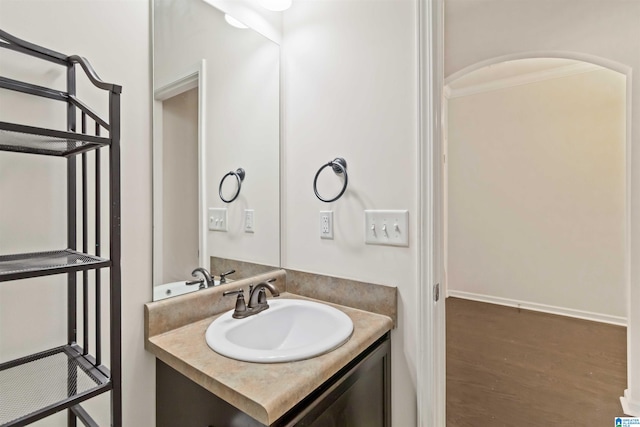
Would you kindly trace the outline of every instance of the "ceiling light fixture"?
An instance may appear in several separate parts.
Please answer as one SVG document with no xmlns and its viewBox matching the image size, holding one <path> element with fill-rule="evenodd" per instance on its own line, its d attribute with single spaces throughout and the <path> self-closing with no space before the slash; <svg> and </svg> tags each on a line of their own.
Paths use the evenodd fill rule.
<svg viewBox="0 0 640 427">
<path fill-rule="evenodd" d="M 228 14 L 225 14 L 225 21 L 230 25 L 236 28 L 243 29 L 249 28 L 241 22 Z"/>
<path fill-rule="evenodd" d="M 292 4 L 292 0 L 259 0 L 260 5 L 266 9 L 273 11 L 280 12 L 288 9 Z"/>
</svg>

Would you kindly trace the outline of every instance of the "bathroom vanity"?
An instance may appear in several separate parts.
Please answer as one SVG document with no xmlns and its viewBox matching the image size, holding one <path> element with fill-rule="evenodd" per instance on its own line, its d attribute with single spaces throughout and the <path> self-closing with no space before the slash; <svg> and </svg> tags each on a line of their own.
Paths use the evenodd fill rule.
<svg viewBox="0 0 640 427">
<path fill-rule="evenodd" d="M 316 426 L 386 427 L 391 425 L 390 382 L 390 346 L 389 333 L 385 335 L 300 402 L 269 426 Z M 265 425 L 210 392 L 159 360 L 156 365 L 156 391 L 157 407 L 156 411 L 157 427 L 212 427 L 223 426 L 264 427 Z"/>
<path fill-rule="evenodd" d="M 353 334 L 343 345 L 329 352 L 309 359 L 280 363 L 251 363 L 228 358 L 211 350 L 205 340 L 205 334 L 210 324 L 233 307 L 234 299 L 221 296 L 224 291 L 242 288 L 276 276 L 281 299 L 310 299 L 288 291 L 303 290 L 287 281 L 287 272 L 275 272 L 169 299 L 147 304 L 145 310 L 145 347 L 157 357 L 157 425 L 189 427 L 238 426 L 322 426 L 341 425 L 371 427 L 390 425 L 391 416 L 390 393 L 390 331 L 395 324 L 396 289 L 388 287 L 361 295 L 375 295 L 386 302 L 378 306 L 393 306 L 393 312 L 388 315 L 323 301 L 345 313 L 353 323 Z"/>
</svg>

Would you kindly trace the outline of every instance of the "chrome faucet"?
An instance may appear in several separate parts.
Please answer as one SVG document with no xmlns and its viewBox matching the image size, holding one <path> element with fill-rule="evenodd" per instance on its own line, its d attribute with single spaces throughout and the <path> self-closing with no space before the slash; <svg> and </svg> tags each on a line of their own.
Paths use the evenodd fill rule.
<svg viewBox="0 0 640 427">
<path fill-rule="evenodd" d="M 251 285 L 249 291 L 249 302 L 245 306 L 244 295 L 244 289 L 223 292 L 223 296 L 234 295 L 238 295 L 234 312 L 232 316 L 233 318 L 242 319 L 256 314 L 269 308 L 269 306 L 267 302 L 265 289 L 269 290 L 273 297 L 277 297 L 280 295 L 278 290 L 272 283 L 276 281 L 276 277 L 259 283 L 255 286 Z"/>
<path fill-rule="evenodd" d="M 203 288 L 213 287 L 215 284 L 214 280 L 208 271 L 205 268 L 199 267 L 192 271 L 191 275 L 196 278 L 198 277 L 197 273 L 199 273 L 204 277 L 198 280 L 185 282 L 187 286 L 199 284 L 199 289 L 205 289 Z"/>
</svg>

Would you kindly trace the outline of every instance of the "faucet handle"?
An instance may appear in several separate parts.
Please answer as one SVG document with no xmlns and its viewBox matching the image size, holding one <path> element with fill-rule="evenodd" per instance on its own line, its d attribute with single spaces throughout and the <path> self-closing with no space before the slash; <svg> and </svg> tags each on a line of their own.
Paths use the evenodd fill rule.
<svg viewBox="0 0 640 427">
<path fill-rule="evenodd" d="M 200 290 L 201 289 L 205 287 L 205 283 L 204 285 L 205 280 L 203 279 L 197 279 L 199 280 L 187 281 L 185 283 L 186 286 L 199 285 Z"/>
<path fill-rule="evenodd" d="M 244 298 L 244 290 L 242 289 L 232 291 L 225 291 L 222 296 L 238 295 L 236 300 L 235 309 L 232 317 L 237 318 L 241 318 L 245 316 L 247 309 Z"/>
<path fill-rule="evenodd" d="M 231 270 L 227 272 L 223 273 L 220 274 L 220 283 L 226 283 L 226 276 L 232 274 L 236 272 L 234 269 Z"/>
</svg>

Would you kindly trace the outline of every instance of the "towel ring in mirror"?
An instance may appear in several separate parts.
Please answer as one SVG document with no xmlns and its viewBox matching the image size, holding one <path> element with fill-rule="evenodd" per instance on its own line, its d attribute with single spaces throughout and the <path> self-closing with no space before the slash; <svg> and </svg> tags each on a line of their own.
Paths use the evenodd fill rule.
<svg viewBox="0 0 640 427">
<path fill-rule="evenodd" d="M 245 172 L 243 168 L 239 168 L 235 171 L 231 171 L 224 175 L 220 182 L 219 189 L 219 195 L 222 201 L 226 203 L 230 203 L 234 201 L 239 195 L 241 190 L 241 186 L 243 181 L 245 177 Z M 222 192 L 223 185 L 226 178 L 231 176 L 235 176 L 237 183 L 237 189 L 235 195 L 230 199 L 225 199 Z"/>
<path fill-rule="evenodd" d="M 339 157 L 325 164 L 320 168 L 316 174 L 314 179 L 313 186 L 314 192 L 317 198 L 322 201 L 328 203 L 338 200 L 344 193 L 346 189 L 348 184 L 347 163 L 345 159 Z M 342 188 L 338 195 L 330 199 L 326 199 L 322 197 L 319 193 L 317 189 L 317 181 L 320 174 L 324 169 L 329 166 L 330 166 L 337 175 L 344 175 L 344 183 Z"/>
</svg>

